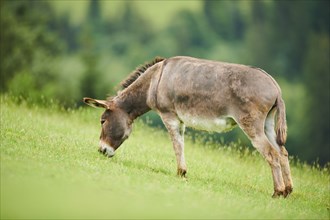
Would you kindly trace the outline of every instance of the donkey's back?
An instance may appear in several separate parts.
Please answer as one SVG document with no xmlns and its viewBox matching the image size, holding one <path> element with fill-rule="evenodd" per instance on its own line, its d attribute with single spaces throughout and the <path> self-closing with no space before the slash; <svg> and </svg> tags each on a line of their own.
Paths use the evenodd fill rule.
<svg viewBox="0 0 330 220">
<path fill-rule="evenodd" d="M 237 121 L 242 114 L 247 112 L 251 114 L 255 111 L 261 111 L 267 114 L 274 105 L 281 92 L 277 84 L 274 79 L 261 69 L 243 65 L 212 61 L 199 59 L 188 57 L 176 57 L 165 60 L 161 76 L 158 85 L 157 94 L 157 109 L 175 111 L 182 120 L 190 118 L 205 120 L 216 119 L 222 117 L 229 117 L 233 118 Z"/>
</svg>

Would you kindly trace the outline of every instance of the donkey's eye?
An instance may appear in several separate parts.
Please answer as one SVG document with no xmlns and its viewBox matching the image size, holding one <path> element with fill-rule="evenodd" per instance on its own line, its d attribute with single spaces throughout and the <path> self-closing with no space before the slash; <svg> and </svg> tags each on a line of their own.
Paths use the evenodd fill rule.
<svg viewBox="0 0 330 220">
<path fill-rule="evenodd" d="M 100 123 L 101 121 L 101 124 L 105 124 L 103 123 L 107 120 L 104 119 L 101 119 Z"/>
</svg>

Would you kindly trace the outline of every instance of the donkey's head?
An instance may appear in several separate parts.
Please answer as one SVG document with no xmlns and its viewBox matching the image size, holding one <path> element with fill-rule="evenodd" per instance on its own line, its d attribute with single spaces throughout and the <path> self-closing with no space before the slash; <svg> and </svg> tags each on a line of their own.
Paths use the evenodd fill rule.
<svg viewBox="0 0 330 220">
<path fill-rule="evenodd" d="M 99 152 L 100 152 L 110 157 L 114 156 L 116 150 L 129 136 L 131 132 L 132 128 L 132 121 L 129 116 L 126 112 L 119 108 L 111 101 L 102 100 L 98 100 L 90 98 L 84 98 L 83 101 L 87 104 L 94 107 L 106 108 L 100 119 L 102 129 L 101 131 Z"/>
</svg>

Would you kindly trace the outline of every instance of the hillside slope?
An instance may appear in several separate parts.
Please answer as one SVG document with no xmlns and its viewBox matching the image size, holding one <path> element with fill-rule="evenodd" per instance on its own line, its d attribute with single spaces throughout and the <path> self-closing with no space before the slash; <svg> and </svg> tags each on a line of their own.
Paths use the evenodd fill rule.
<svg viewBox="0 0 330 220">
<path fill-rule="evenodd" d="M 291 167 L 295 186 L 293 194 L 287 199 L 271 199 L 272 185 L 270 168 L 257 152 L 239 151 L 232 147 L 217 149 L 210 143 L 203 147 L 186 140 L 186 158 L 188 166 L 188 180 L 176 176 L 176 162 L 169 138 L 165 132 L 150 128 L 139 121 L 135 123 L 132 135 L 117 152 L 116 156 L 110 159 L 105 157 L 97 152 L 97 146 L 100 129 L 99 118 L 101 111 L 89 108 L 73 111 L 62 111 L 55 107 L 44 108 L 28 107 L 24 104 L 18 106 L 5 96 L 1 96 L 1 219 L 14 218 L 52 219 L 65 218 L 117 218 L 154 218 L 217 219 L 221 218 L 266 219 L 329 219 L 329 174 L 327 170 L 322 171 L 300 164 Z"/>
</svg>

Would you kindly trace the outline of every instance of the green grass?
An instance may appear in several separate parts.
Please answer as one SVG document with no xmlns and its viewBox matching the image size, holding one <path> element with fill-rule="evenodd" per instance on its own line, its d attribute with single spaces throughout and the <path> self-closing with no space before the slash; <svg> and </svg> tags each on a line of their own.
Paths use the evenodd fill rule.
<svg viewBox="0 0 330 220">
<path fill-rule="evenodd" d="M 188 166 L 188 180 L 176 177 L 176 164 L 173 150 L 167 133 L 151 128 L 139 121 L 135 123 L 132 135 L 117 152 L 116 156 L 110 159 L 105 157 L 97 152 L 98 139 L 100 130 L 99 123 L 100 110 L 89 108 L 71 111 L 64 111 L 52 106 L 47 108 L 29 107 L 25 104 L 17 105 L 6 96 L 1 96 L 1 219 L 15 219 L 22 218 L 45 219 L 74 218 L 83 219 L 116 218 L 153 219 L 160 218 L 211 219 L 227 218 L 254 219 L 329 219 L 329 171 L 319 170 L 300 163 L 292 167 L 293 180 L 295 185 L 293 194 L 287 199 L 272 199 L 272 181 L 269 167 L 259 154 L 245 150 L 236 150 L 240 147 L 229 147 L 217 149 L 210 142 L 203 147 L 199 144 L 194 144 L 186 138 L 186 158 Z"/>
</svg>

